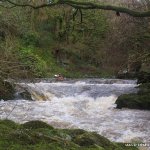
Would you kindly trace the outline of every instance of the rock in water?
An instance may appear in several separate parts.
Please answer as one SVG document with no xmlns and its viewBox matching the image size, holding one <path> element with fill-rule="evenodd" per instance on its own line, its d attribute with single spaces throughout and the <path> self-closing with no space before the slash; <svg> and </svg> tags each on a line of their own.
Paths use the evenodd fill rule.
<svg viewBox="0 0 150 150">
<path fill-rule="evenodd" d="M 27 100 L 32 100 L 32 96 L 31 93 L 30 93 L 28 88 L 19 84 L 16 84 L 15 88 L 17 92 L 16 98 L 18 99 L 19 98 Z"/>
<path fill-rule="evenodd" d="M 11 100 L 15 98 L 15 97 L 14 94 L 15 96 L 15 91 L 13 83 L 11 83 L 8 81 L 6 81 L 0 80 L 0 100 L 3 100 L 1 99 L 6 100 Z"/>
<path fill-rule="evenodd" d="M 141 83 L 150 83 L 150 73 L 146 72 L 140 72 L 138 75 L 138 84 Z"/>
<path fill-rule="evenodd" d="M 150 110 L 150 84 L 148 83 L 144 84 L 143 84 L 139 86 L 139 90 L 137 94 L 136 93 L 132 94 L 126 94 L 119 96 L 115 103 L 117 104 L 117 108 L 119 108 L 120 109 L 125 107 L 126 108 L 135 109 Z"/>
</svg>

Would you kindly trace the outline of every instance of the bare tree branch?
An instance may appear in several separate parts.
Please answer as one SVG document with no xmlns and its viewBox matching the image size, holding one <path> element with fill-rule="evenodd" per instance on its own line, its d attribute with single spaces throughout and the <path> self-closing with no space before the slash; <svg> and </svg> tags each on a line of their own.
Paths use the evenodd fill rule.
<svg viewBox="0 0 150 150">
<path fill-rule="evenodd" d="M 17 107 L 17 102 L 13 107 L 11 111 L 10 111 L 8 115 L 7 113 L 6 119 L 8 119 L 8 118 L 16 107 Z"/>
<path fill-rule="evenodd" d="M 36 6 L 36 5 L 27 4 L 17 3 L 11 0 L 0 0 L 1 3 L 8 3 L 14 6 L 23 7 L 30 7 L 34 9 L 38 9 L 46 7 L 53 7 L 57 5 L 68 5 L 74 8 L 82 10 L 80 9 L 95 9 L 108 10 L 117 12 L 122 13 L 124 13 L 134 17 L 150 17 L 150 11 L 138 11 L 132 10 L 128 8 L 116 6 L 111 5 L 107 5 L 101 4 L 90 2 L 78 2 L 71 0 L 58 0 L 57 2 L 53 3 L 46 3 L 39 5 Z"/>
<path fill-rule="evenodd" d="M 8 2 L 10 4 L 14 6 L 23 7 L 30 7 L 34 9 L 37 9 L 47 7 L 52 7 L 59 4 L 59 2 L 55 3 L 44 4 L 37 6 L 36 6 L 29 4 L 23 4 L 19 3 L 21 4 L 17 3 L 16 3 L 10 0 L 0 0 L 0 1 L 4 2 Z"/>
</svg>

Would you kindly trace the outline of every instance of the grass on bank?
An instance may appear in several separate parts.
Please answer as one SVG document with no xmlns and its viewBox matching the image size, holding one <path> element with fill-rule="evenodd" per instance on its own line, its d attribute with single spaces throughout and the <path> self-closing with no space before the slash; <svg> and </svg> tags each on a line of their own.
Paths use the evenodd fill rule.
<svg viewBox="0 0 150 150">
<path fill-rule="evenodd" d="M 97 134 L 93 132 L 87 132 L 83 130 L 79 129 L 56 129 L 49 125 L 43 122 L 39 121 L 32 121 L 22 124 L 21 125 L 9 120 L 0 120 L 0 149 L 3 150 L 56 150 L 137 150 L 137 148 L 135 147 L 125 147 L 124 144 L 111 142 L 107 139 L 102 136 Z"/>
<path fill-rule="evenodd" d="M 60 73 L 64 75 L 65 77 L 70 78 L 77 78 L 96 77 L 110 77 L 112 74 L 98 68 L 91 64 L 86 63 L 75 56 L 76 55 L 72 53 L 71 52 L 70 57 L 75 57 L 73 58 L 75 62 L 71 61 L 71 59 L 69 59 L 67 64 L 64 64 L 62 58 L 62 62 L 57 61 L 57 60 L 52 53 L 52 50 L 50 49 L 42 49 L 37 47 L 31 46 L 21 46 L 18 52 L 20 61 L 25 64 L 28 68 L 29 71 L 34 72 L 32 73 L 34 76 L 41 77 L 54 77 L 54 75 Z"/>
</svg>

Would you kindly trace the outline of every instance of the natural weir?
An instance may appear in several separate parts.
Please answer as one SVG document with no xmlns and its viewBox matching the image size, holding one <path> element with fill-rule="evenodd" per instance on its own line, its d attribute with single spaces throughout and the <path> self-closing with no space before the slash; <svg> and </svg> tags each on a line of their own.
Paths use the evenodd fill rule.
<svg viewBox="0 0 150 150">
<path fill-rule="evenodd" d="M 0 101 L 0 118 L 3 119 L 7 118 L 16 122 L 22 123 L 33 120 L 41 120 L 48 123 L 53 126 L 59 128 L 79 128 L 90 131 L 95 131 L 100 134 L 104 136 L 112 141 L 121 142 L 128 142 L 137 141 L 146 142 L 146 143 L 150 142 L 150 111 L 146 111 L 125 109 L 120 110 L 115 108 L 115 102 L 118 96 L 125 93 L 131 93 L 137 91 L 136 86 L 136 81 L 130 80 L 106 79 L 86 79 L 84 80 L 70 80 L 62 82 L 52 82 L 48 80 L 45 80 L 41 82 L 33 83 L 18 83 L 22 86 L 28 89 L 32 93 L 32 98 L 36 101 L 25 100 L 18 97 L 16 100 L 6 101 Z"/>
</svg>

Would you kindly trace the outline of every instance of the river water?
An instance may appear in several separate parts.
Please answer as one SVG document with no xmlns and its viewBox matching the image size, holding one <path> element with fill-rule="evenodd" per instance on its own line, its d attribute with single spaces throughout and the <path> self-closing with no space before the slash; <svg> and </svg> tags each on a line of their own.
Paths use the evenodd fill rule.
<svg viewBox="0 0 150 150">
<path fill-rule="evenodd" d="M 41 81 L 43 82 L 31 83 L 18 83 L 22 86 L 26 87 L 32 94 L 32 98 L 36 101 L 32 101 L 21 99 L 14 100 L 8 101 L 0 101 L 0 118 L 3 119 L 7 118 L 15 121 L 16 122 L 23 123 L 27 121 L 36 120 L 41 120 L 46 122 L 55 127 L 60 128 L 79 128 L 84 129 L 90 131 L 95 131 L 100 134 L 104 136 L 112 141 L 121 142 L 127 142 L 138 141 L 143 142 L 150 143 L 150 111 L 135 110 L 127 109 L 123 109 L 119 110 L 114 107 L 116 107 L 115 102 L 118 96 L 125 93 L 132 93 L 137 91 L 136 86 L 136 81 L 130 80 L 108 79 L 85 79 L 83 80 L 70 80 L 62 82 L 53 82 L 46 80 Z"/>
</svg>

